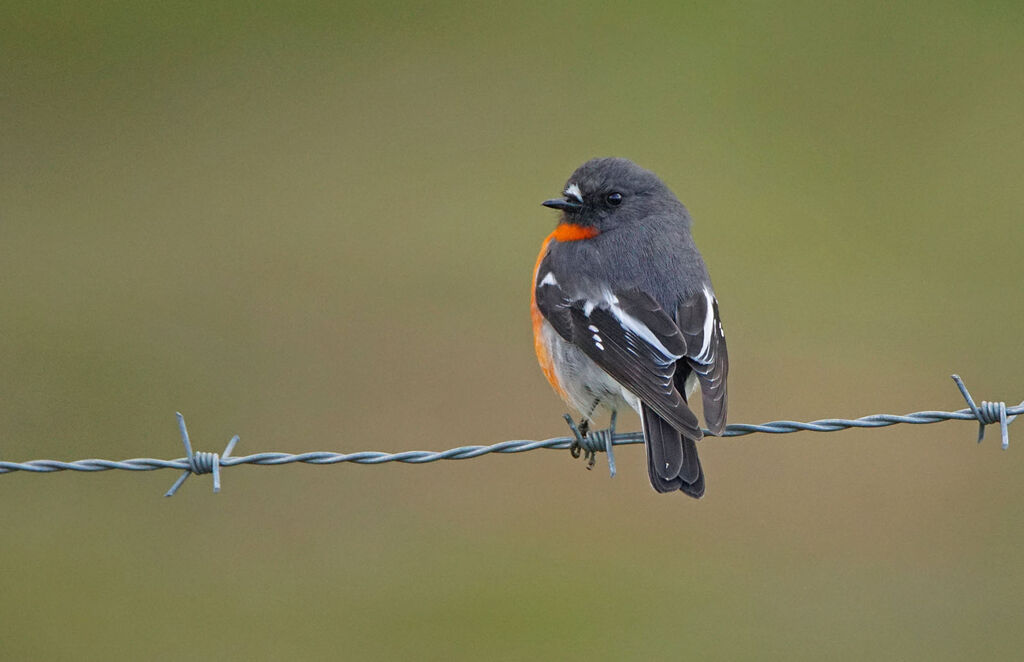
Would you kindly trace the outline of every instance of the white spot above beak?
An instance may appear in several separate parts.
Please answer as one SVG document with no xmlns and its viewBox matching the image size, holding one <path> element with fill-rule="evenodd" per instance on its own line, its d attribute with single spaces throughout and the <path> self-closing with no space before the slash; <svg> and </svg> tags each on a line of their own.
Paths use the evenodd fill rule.
<svg viewBox="0 0 1024 662">
<path fill-rule="evenodd" d="M 581 204 L 583 201 L 581 192 L 577 184 L 571 184 L 565 189 L 564 194 L 566 196 L 574 199 Z"/>
</svg>

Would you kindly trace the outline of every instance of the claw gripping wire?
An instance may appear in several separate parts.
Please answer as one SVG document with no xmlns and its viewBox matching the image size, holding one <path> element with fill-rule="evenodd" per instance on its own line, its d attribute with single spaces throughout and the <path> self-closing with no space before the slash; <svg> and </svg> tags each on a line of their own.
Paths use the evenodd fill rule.
<svg viewBox="0 0 1024 662">
<path fill-rule="evenodd" d="M 569 447 L 571 453 L 574 458 L 578 458 L 581 448 L 584 452 L 584 456 L 587 460 L 587 470 L 592 469 L 596 465 L 596 452 L 606 452 L 608 457 L 610 477 L 614 477 L 616 473 L 616 465 L 613 450 L 617 412 L 612 411 L 609 427 L 605 429 L 594 431 L 588 431 L 586 435 L 582 434 L 570 415 L 566 414 L 563 417 L 573 433 L 574 437 Z"/>
</svg>

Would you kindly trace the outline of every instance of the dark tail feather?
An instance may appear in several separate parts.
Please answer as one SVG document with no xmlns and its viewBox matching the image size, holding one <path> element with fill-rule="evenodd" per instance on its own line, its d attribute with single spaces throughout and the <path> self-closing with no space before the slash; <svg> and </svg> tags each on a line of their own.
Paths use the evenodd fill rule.
<svg viewBox="0 0 1024 662">
<path fill-rule="evenodd" d="M 661 480 L 670 480 L 679 476 L 681 471 L 685 464 L 685 450 L 679 433 L 664 419 L 644 404 L 643 409 L 644 430 L 649 459 L 649 467 Z"/>
<path fill-rule="evenodd" d="M 696 498 L 703 496 L 705 488 L 704 476 L 694 440 L 683 437 L 680 433 L 646 405 L 642 404 L 642 422 L 647 451 L 649 475 L 652 486 L 659 492 L 681 491 L 690 496 Z"/>
<path fill-rule="evenodd" d="M 684 475 L 688 470 L 693 478 L 693 481 L 688 481 L 681 475 L 685 480 L 679 489 L 687 495 L 698 499 L 704 496 L 705 490 L 705 479 L 702 467 L 699 459 L 695 442 L 691 439 L 683 438 L 684 451 L 688 462 L 684 466 Z"/>
</svg>

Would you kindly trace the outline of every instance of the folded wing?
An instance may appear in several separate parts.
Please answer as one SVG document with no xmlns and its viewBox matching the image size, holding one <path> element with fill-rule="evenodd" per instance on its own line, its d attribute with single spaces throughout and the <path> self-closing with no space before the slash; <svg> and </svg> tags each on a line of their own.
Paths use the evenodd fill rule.
<svg viewBox="0 0 1024 662">
<path fill-rule="evenodd" d="M 690 368 L 697 377 L 701 386 L 705 422 L 712 433 L 718 435 L 724 431 L 727 417 L 727 380 L 729 363 L 727 348 L 716 298 L 710 288 L 705 288 L 681 302 L 676 311 L 676 322 L 686 342 L 687 350 L 685 358 Z"/>
<path fill-rule="evenodd" d="M 652 297 L 638 290 L 607 291 L 593 297 L 574 298 L 567 296 L 554 278 L 538 282 L 536 297 L 538 308 L 560 336 L 578 347 L 599 366 L 688 439 L 700 440 L 702 433 L 696 417 L 677 388 L 674 379 L 678 362 L 687 356 L 687 342 L 679 327 Z"/>
</svg>

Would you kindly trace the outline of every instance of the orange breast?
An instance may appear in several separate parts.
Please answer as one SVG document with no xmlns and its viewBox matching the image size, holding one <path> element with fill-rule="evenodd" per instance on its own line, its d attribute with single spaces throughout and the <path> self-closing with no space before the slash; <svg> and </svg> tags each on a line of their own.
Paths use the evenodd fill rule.
<svg viewBox="0 0 1024 662">
<path fill-rule="evenodd" d="M 559 225 L 543 242 L 534 267 L 533 276 L 533 288 L 531 288 L 531 314 L 534 337 L 534 348 L 539 363 L 546 378 L 559 395 L 566 399 L 566 393 L 560 384 L 554 371 L 553 360 L 542 336 L 542 330 L 544 319 L 536 303 L 536 290 L 538 273 L 540 265 L 547 253 L 551 240 L 562 242 L 582 240 L 592 238 L 598 235 L 599 231 L 592 227 L 564 223 Z"/>
</svg>

